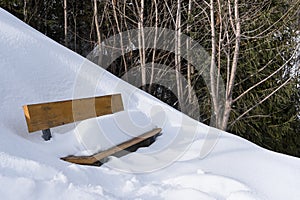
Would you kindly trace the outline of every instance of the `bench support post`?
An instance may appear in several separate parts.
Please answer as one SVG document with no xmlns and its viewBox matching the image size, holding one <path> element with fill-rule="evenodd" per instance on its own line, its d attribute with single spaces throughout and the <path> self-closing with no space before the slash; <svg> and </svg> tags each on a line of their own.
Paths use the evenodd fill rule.
<svg viewBox="0 0 300 200">
<path fill-rule="evenodd" d="M 51 137 L 51 133 L 50 129 L 44 129 L 46 130 L 42 130 L 42 138 L 46 141 L 50 140 L 52 136 Z"/>
</svg>

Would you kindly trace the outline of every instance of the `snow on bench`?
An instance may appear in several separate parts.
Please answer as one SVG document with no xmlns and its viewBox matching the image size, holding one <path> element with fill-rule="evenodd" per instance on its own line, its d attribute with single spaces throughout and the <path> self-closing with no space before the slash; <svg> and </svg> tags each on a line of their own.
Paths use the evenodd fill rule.
<svg viewBox="0 0 300 200">
<path fill-rule="evenodd" d="M 43 134 L 42 137 L 46 140 L 50 140 L 51 136 L 50 128 L 78 121 L 114 113 L 119 112 L 124 110 L 121 94 L 114 94 L 112 95 L 100 96 L 73 100 L 69 100 L 28 105 L 24 105 L 23 109 L 26 120 L 29 133 L 42 130 Z M 156 128 L 139 136 L 103 151 L 89 156 L 69 156 L 60 159 L 77 164 L 85 164 L 92 165 L 97 162 L 102 161 L 109 156 L 113 155 L 131 148 L 135 151 L 139 146 L 149 146 L 161 132 L 161 128 Z M 142 144 L 143 142 L 147 144 Z"/>
<path fill-rule="evenodd" d="M 125 154 L 130 151 L 135 151 L 138 147 L 145 146 L 149 146 L 153 141 L 150 140 L 155 140 L 155 137 L 159 135 L 162 129 L 160 128 L 156 128 L 151 131 L 149 131 L 141 135 L 114 147 L 110 148 L 109 149 L 95 154 L 91 156 L 68 156 L 60 159 L 73 163 L 87 165 L 93 165 L 93 164 L 98 162 L 103 163 L 108 156 L 114 155 L 117 153 L 121 153 L 122 151 L 126 151 L 122 153 L 124 153 Z M 127 149 L 129 148 L 131 147 L 135 148 L 131 150 Z M 140 142 L 144 142 L 145 140 L 146 144 L 142 144 Z M 134 145 L 140 144 L 141 144 L 142 145 L 136 146 Z"/>
</svg>

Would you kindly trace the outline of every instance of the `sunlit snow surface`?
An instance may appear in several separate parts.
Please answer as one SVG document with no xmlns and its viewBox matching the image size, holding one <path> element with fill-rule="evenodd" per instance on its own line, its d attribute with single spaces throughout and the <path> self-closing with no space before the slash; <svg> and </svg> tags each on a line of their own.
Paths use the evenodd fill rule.
<svg viewBox="0 0 300 200">
<path fill-rule="evenodd" d="M 280 200 L 284 199 L 295 200 L 300 199 L 300 160 L 295 158 L 268 151 L 240 138 L 224 132 L 218 132 L 183 115 L 157 100 L 122 81 L 82 57 L 63 47 L 26 25 L 0 8 L 0 175 L 0 199 L 144 199 L 194 199 L 205 200 L 216 199 L 239 200 L 261 199 Z M 49 142 L 43 141 L 39 133 L 28 134 L 22 108 L 26 104 L 36 103 L 99 95 L 103 95 L 122 92 L 125 108 L 123 112 L 52 129 L 53 137 Z M 67 163 L 58 158 L 69 155 L 86 155 L 109 147 L 156 127 L 162 127 L 163 133 L 151 147 L 140 149 L 136 152 L 121 158 L 111 157 L 109 161 L 101 167 L 83 166 Z M 211 152 L 204 158 L 199 158 L 204 142 L 209 140 L 218 141 Z M 211 137 L 207 137 L 208 131 Z"/>
</svg>

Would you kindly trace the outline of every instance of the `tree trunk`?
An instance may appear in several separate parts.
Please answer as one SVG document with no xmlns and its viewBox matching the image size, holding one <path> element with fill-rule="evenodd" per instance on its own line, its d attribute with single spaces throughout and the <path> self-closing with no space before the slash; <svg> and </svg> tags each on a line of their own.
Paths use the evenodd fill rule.
<svg viewBox="0 0 300 200">
<path fill-rule="evenodd" d="M 191 79 L 192 67 L 190 63 L 189 64 L 190 57 L 189 50 L 191 47 L 189 40 L 188 38 L 186 42 L 187 48 L 187 62 L 188 60 L 187 67 L 187 75 L 188 91 L 188 102 L 191 103 L 192 103 L 192 94 L 191 96 L 192 90 L 192 83 Z M 191 9 L 192 4 L 191 0 L 189 0 L 188 5 L 188 13 L 187 11 L 188 17 L 187 27 L 186 30 L 187 34 L 189 34 L 191 26 Z"/>
<path fill-rule="evenodd" d="M 99 25 L 98 18 L 98 11 L 97 0 L 94 0 L 94 17 L 96 30 L 97 38 L 97 42 L 99 48 L 101 44 L 101 37 Z"/>
<path fill-rule="evenodd" d="M 122 54 L 123 64 L 124 62 L 125 74 L 125 79 L 127 82 L 128 78 L 127 73 L 128 69 L 127 68 L 127 64 L 125 56 L 124 46 L 123 41 L 122 31 L 120 27 L 119 22 L 116 11 L 116 1 L 112 0 L 113 9 L 114 17 L 115 19 L 118 32 L 120 35 L 120 46 Z"/>
<path fill-rule="evenodd" d="M 176 70 L 175 71 L 176 75 L 176 79 L 178 98 L 179 104 L 182 112 L 185 112 L 185 107 L 183 101 L 183 95 L 181 78 L 180 74 L 181 76 L 181 1 L 179 0 L 177 2 L 177 9 L 176 16 L 175 29 L 176 33 L 175 40 L 175 66 Z"/>
<path fill-rule="evenodd" d="M 235 26 L 233 27 L 235 34 L 235 42 L 234 53 L 231 68 L 230 76 L 227 89 L 225 106 L 221 127 L 219 127 L 223 130 L 226 130 L 231 110 L 232 102 L 232 96 L 234 85 L 234 81 L 236 76 L 236 72 L 238 61 L 240 45 L 241 31 L 241 27 L 239 13 L 239 9 L 238 0 L 234 0 L 234 20 Z M 228 0 L 229 5 L 230 7 L 230 0 Z"/>
<path fill-rule="evenodd" d="M 64 2 L 64 35 L 65 39 L 64 40 L 66 48 L 68 45 L 68 41 L 67 34 L 68 30 L 67 32 L 68 25 L 67 20 L 67 0 L 64 0 L 63 4 Z"/>
<path fill-rule="evenodd" d="M 138 31 L 138 36 L 139 50 L 140 60 L 141 70 L 142 86 L 145 87 L 146 85 L 146 77 L 145 60 L 145 46 L 144 29 L 144 0 L 141 0 L 141 5 L 139 10 L 139 14 Z"/>
<path fill-rule="evenodd" d="M 156 45 L 157 41 L 158 27 L 158 13 L 157 0 L 152 0 L 154 1 L 155 11 L 155 30 L 153 51 L 152 59 L 151 74 L 149 86 L 149 88 L 148 92 L 151 93 L 151 90 L 154 78 L 155 59 L 156 55 Z"/>
<path fill-rule="evenodd" d="M 218 95 L 216 89 L 216 64 L 216 39 L 215 26 L 214 7 L 214 1 L 212 0 L 210 2 L 210 16 L 211 36 L 211 48 L 212 48 L 211 52 L 211 56 L 210 75 L 210 91 L 212 99 L 213 107 L 213 112 L 214 110 L 212 121 L 212 125 L 216 127 L 217 128 L 221 128 L 220 125 L 220 120 L 219 103 Z"/>
<path fill-rule="evenodd" d="M 28 0 L 24 0 L 23 11 L 23 15 L 24 19 L 23 17 L 24 22 L 27 22 L 28 16 L 27 3 Z"/>
</svg>

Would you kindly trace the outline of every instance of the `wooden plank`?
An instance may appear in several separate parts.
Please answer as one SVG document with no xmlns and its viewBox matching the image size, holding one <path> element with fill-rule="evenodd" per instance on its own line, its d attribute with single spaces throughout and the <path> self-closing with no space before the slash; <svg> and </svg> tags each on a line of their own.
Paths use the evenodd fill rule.
<svg viewBox="0 0 300 200">
<path fill-rule="evenodd" d="M 26 105 L 23 106 L 23 110 L 25 115 L 28 128 L 28 131 L 31 132 L 42 130 L 73 122 L 104 115 L 108 114 L 112 114 L 124 110 L 122 100 L 121 94 L 116 94 L 112 95 L 102 96 L 97 97 L 85 98 L 81 99 L 52 102 L 38 104 Z"/>
<path fill-rule="evenodd" d="M 157 128 L 145 133 L 139 136 L 132 139 L 121 144 L 104 151 L 95 154 L 90 156 L 70 156 L 62 158 L 61 159 L 65 161 L 67 161 L 73 163 L 87 165 L 91 165 L 98 161 L 99 161 L 125 149 L 143 141 L 156 135 L 160 133 L 162 129 L 161 128 Z"/>
</svg>

